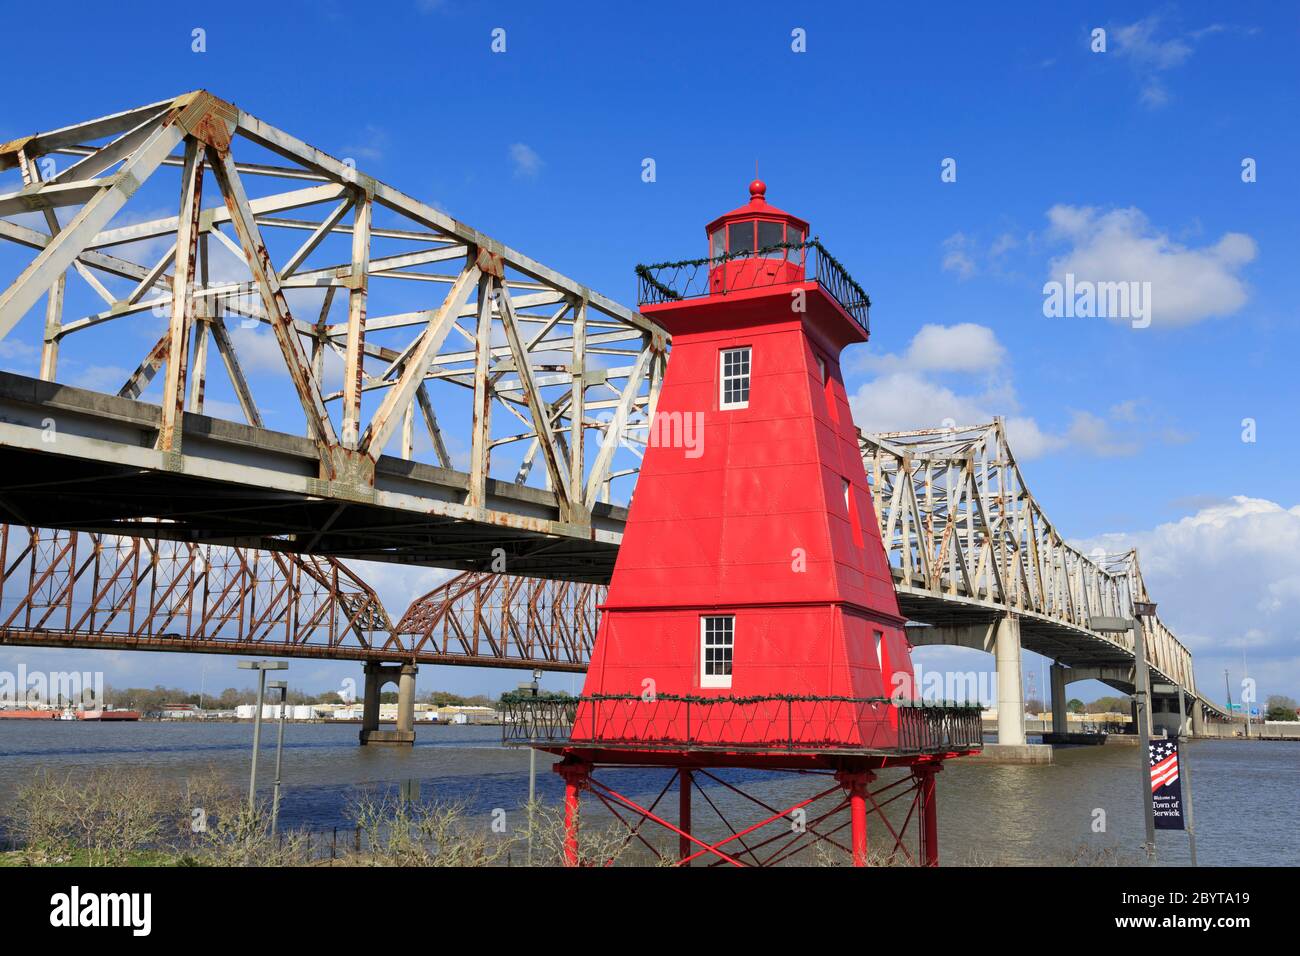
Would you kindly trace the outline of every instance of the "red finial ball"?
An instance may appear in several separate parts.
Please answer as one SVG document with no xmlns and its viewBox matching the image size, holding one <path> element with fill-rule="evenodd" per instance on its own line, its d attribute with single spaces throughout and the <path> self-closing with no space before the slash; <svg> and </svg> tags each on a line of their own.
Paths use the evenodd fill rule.
<svg viewBox="0 0 1300 956">
<path fill-rule="evenodd" d="M 756 178 L 750 183 L 749 188 L 751 200 L 764 200 L 766 188 L 765 183 L 761 180 Z"/>
</svg>

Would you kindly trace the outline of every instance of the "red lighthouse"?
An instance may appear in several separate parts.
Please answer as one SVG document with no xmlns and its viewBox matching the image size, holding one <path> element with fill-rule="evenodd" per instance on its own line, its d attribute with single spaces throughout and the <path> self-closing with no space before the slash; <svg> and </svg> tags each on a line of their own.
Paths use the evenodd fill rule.
<svg viewBox="0 0 1300 956">
<path fill-rule="evenodd" d="M 572 862 L 578 861 L 577 806 L 587 790 L 616 810 L 631 811 L 677 832 L 682 862 L 702 856 L 734 864 L 777 862 L 796 852 L 806 830 L 789 833 L 785 814 L 830 799 L 821 822 L 848 808 L 852 861 L 866 863 L 868 803 L 885 816 L 870 787 L 881 768 L 904 765 L 921 832 L 916 860 L 937 863 L 932 776 L 943 759 L 979 747 L 978 710 L 918 706 L 913 700 L 910 656 L 840 370 L 841 350 L 868 340 L 868 295 L 808 232 L 808 223 L 767 203 L 764 183 L 754 181 L 748 203 L 708 223 L 708 258 L 638 268 L 643 311 L 672 334 L 672 351 L 583 691 L 564 741 L 536 743 L 563 756 Z M 828 775 L 829 788 L 742 831 L 707 840 L 690 823 L 693 777 L 718 767 L 745 767 Z M 675 824 L 597 780 L 592 770 L 601 765 L 663 766 L 678 772 L 679 806 Z M 912 856 L 903 835 L 889 825 L 895 851 Z M 753 837 L 766 827 L 778 832 L 759 851 Z M 811 838 L 841 845 L 821 830 Z"/>
</svg>

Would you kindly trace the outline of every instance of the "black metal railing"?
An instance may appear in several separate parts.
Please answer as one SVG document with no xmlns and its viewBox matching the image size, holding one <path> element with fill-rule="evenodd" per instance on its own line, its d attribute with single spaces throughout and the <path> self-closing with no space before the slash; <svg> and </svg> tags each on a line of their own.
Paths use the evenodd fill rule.
<svg viewBox="0 0 1300 956">
<path fill-rule="evenodd" d="M 781 243 L 764 247 L 756 251 L 649 265 L 636 265 L 638 281 L 638 301 L 640 305 L 665 303 L 709 295 L 720 295 L 763 287 L 815 280 L 865 331 L 869 331 L 870 298 L 866 292 L 817 239 L 813 238 L 802 243 Z M 765 260 L 782 267 L 774 270 L 776 279 L 764 269 L 728 269 L 723 267 L 732 260 Z M 796 279 L 790 267 L 802 268 Z"/>
<path fill-rule="evenodd" d="M 609 746 L 719 748 L 790 752 L 836 750 L 923 753 L 976 749 L 982 745 L 981 708 L 975 705 L 933 704 L 893 705 L 889 699 L 828 696 L 775 695 L 741 698 L 662 695 L 645 698 L 630 694 L 540 698 L 527 695 L 508 695 L 502 699 L 503 743 L 557 742 Z M 891 718 L 890 707 L 896 708 L 897 720 Z"/>
<path fill-rule="evenodd" d="M 975 705 L 962 705 L 917 703 L 899 707 L 898 745 L 900 750 L 916 752 L 934 752 L 977 749 L 983 746 L 982 707 Z"/>
<path fill-rule="evenodd" d="M 503 732 L 503 742 L 510 743 L 568 739 L 576 717 L 576 712 L 580 698 L 567 696 L 535 696 L 528 694 L 504 694 L 499 709 Z"/>
</svg>

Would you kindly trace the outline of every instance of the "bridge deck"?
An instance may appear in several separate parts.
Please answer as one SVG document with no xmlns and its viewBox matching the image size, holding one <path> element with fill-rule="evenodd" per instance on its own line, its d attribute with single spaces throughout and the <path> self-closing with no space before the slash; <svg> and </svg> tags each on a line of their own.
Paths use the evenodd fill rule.
<svg viewBox="0 0 1300 956">
<path fill-rule="evenodd" d="M 490 567 L 498 547 L 516 573 L 584 581 L 605 581 L 611 573 L 626 512 L 622 507 L 597 503 L 588 526 L 562 523 L 553 494 L 530 486 L 488 479 L 486 508 L 468 506 L 470 477 L 462 472 L 384 455 L 374 465 L 374 485 L 320 480 L 317 443 L 302 437 L 189 413 L 184 416 L 184 453 L 163 453 L 154 448 L 162 410 L 153 405 L 0 371 L 0 501 L 0 519 L 14 523 L 128 534 L 143 533 L 187 541 L 235 544 L 276 550 L 470 570 Z"/>
</svg>

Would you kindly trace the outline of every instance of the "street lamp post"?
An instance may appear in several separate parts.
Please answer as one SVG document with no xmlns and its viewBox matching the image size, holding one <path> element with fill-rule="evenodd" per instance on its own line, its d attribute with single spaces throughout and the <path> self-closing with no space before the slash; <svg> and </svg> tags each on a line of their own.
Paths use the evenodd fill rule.
<svg viewBox="0 0 1300 956">
<path fill-rule="evenodd" d="M 536 790 L 536 747 L 529 746 L 529 753 L 528 828 L 527 864 L 531 866 L 532 858 L 532 853 L 534 821 L 534 806 Z M 535 697 L 539 695 L 540 681 L 543 672 L 539 669 L 534 669 L 532 682 L 519 684 L 518 689 Z"/>
<path fill-rule="evenodd" d="M 278 680 L 268 682 L 268 687 L 280 690 L 280 709 L 276 751 L 275 774 L 271 821 L 271 835 L 275 836 L 277 830 L 281 788 L 282 755 L 287 705 L 287 681 Z"/>
<path fill-rule="evenodd" d="M 1192 785 L 1188 763 L 1187 755 L 1183 755 L 1181 769 L 1186 809 L 1186 828 L 1188 835 L 1191 866 L 1197 867 L 1196 841 L 1193 811 Z M 1183 725 L 1183 701 L 1182 688 L 1179 686 L 1179 697 L 1180 731 Z M 1197 707 L 1198 703 L 1193 699 L 1192 707 Z"/>
<path fill-rule="evenodd" d="M 1141 618 L 1155 615 L 1156 604 L 1149 602 L 1133 601 L 1134 617 L 1130 619 L 1115 617 L 1092 617 L 1089 622 L 1092 629 L 1105 633 L 1132 632 L 1135 663 L 1135 695 L 1137 732 L 1139 737 L 1141 784 L 1146 837 L 1144 846 L 1150 861 L 1155 863 L 1156 853 L 1153 795 L 1150 783 L 1149 674 L 1145 649 L 1145 636 Z"/>
<path fill-rule="evenodd" d="M 253 750 L 250 774 L 249 799 L 249 810 L 255 812 L 256 804 L 255 798 L 256 790 L 257 765 L 260 746 L 261 719 L 266 687 L 266 671 L 271 670 L 283 670 L 288 668 L 288 663 L 276 661 L 240 661 L 237 666 L 241 669 L 257 670 L 259 677 L 258 694 L 254 722 Z"/>
<path fill-rule="evenodd" d="M 1156 859 L 1156 850 L 1153 793 L 1151 788 L 1150 753 L 1150 691 L 1149 674 L 1145 646 L 1145 636 L 1142 618 L 1154 616 L 1156 605 L 1150 602 L 1133 601 L 1134 615 L 1132 622 L 1134 639 L 1136 695 L 1139 729 L 1139 747 L 1141 754 L 1141 774 L 1147 851 L 1149 860 L 1154 863 Z"/>
</svg>

